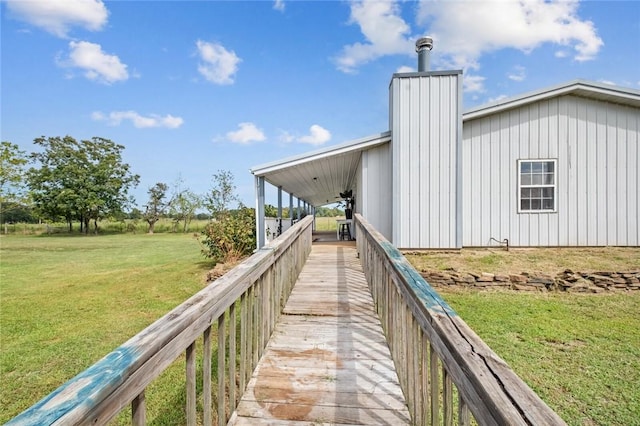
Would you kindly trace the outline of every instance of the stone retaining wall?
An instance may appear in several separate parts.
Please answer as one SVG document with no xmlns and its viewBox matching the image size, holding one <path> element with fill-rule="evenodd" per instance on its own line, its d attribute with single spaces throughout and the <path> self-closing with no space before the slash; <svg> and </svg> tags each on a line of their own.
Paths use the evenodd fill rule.
<svg viewBox="0 0 640 426">
<path fill-rule="evenodd" d="M 501 288 L 524 291 L 558 291 L 599 293 L 610 291 L 625 291 L 640 290 L 640 271 L 620 272 L 597 272 L 585 273 L 566 270 L 554 276 L 538 273 L 526 273 L 505 275 L 485 273 L 478 274 L 454 271 L 442 271 L 422 270 L 421 274 L 433 287 L 459 286 L 482 289 L 497 289 Z"/>
</svg>

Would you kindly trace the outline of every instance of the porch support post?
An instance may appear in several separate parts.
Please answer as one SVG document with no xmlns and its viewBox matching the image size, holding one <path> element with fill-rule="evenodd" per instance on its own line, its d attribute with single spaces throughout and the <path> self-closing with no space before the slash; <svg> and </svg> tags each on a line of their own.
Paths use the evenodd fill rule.
<svg viewBox="0 0 640 426">
<path fill-rule="evenodd" d="M 293 224 L 293 194 L 289 194 L 289 216 L 291 224 L 292 226 Z"/>
<path fill-rule="evenodd" d="M 316 230 L 316 210 L 315 206 L 311 206 L 311 210 L 313 217 L 312 228 L 312 232 L 315 232 Z"/>
<path fill-rule="evenodd" d="M 301 201 L 298 197 L 297 204 L 297 220 L 300 220 L 301 216 Z"/>
<path fill-rule="evenodd" d="M 277 231 L 276 235 L 279 236 L 282 234 L 282 219 L 283 221 L 282 214 L 282 186 L 278 186 L 278 193 L 277 220 Z"/>
<path fill-rule="evenodd" d="M 265 202 L 265 182 L 264 177 L 259 177 L 257 175 L 255 180 L 256 186 L 256 233 L 257 249 L 262 248 L 265 244 L 265 210 L 264 206 Z"/>
</svg>

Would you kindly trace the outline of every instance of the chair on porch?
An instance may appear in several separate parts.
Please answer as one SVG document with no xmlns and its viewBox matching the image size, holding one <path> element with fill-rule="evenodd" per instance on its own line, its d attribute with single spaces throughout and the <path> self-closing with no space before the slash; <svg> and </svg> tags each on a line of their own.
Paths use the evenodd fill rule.
<svg viewBox="0 0 640 426">
<path fill-rule="evenodd" d="M 339 236 L 341 241 L 342 240 L 351 240 L 350 224 L 348 223 L 340 223 Z"/>
</svg>

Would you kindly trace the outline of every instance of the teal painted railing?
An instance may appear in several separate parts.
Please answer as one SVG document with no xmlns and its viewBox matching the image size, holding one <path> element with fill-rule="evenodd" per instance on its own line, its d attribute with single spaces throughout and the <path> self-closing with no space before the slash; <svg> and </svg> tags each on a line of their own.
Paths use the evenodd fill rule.
<svg viewBox="0 0 640 426">
<path fill-rule="evenodd" d="M 355 215 L 358 252 L 394 361 L 398 375 L 414 425 L 470 425 L 472 416 L 479 425 L 565 425 L 564 421 L 535 394 L 513 371 L 508 365 L 485 344 L 421 276 L 396 247 L 391 244 L 360 215 Z"/>
<path fill-rule="evenodd" d="M 49 425 L 106 424 L 131 403 L 132 410 L 132 424 L 143 426 L 146 422 L 145 388 L 182 354 L 186 352 L 186 390 L 185 425 L 195 425 L 199 416 L 206 425 L 217 419 L 218 424 L 225 424 L 235 408 L 275 326 L 284 305 L 311 249 L 312 237 L 312 216 L 302 220 L 281 236 L 167 314 L 80 374 L 10 421 L 8 425 Z M 218 352 L 218 400 L 212 402 L 212 330 L 217 326 Z M 202 377 L 202 403 L 197 405 L 196 382 L 196 343 L 202 337 L 203 350 Z M 236 322 L 240 327 L 240 342 L 236 342 Z M 202 413 L 195 412 L 198 405 L 202 407 Z"/>
</svg>

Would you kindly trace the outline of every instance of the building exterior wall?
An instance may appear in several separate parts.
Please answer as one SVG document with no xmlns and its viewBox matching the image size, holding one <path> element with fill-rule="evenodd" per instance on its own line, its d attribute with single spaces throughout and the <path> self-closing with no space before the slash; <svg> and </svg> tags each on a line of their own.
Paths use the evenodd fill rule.
<svg viewBox="0 0 640 426">
<path fill-rule="evenodd" d="M 393 200 L 392 241 L 398 248 L 460 248 L 462 241 L 460 229 L 461 217 L 458 172 L 461 137 L 461 87 L 462 73 L 458 71 L 399 74 L 394 75 L 390 89 L 390 126 L 392 133 L 392 180 Z"/>
<path fill-rule="evenodd" d="M 488 116 L 464 122 L 462 150 L 463 246 L 488 246 L 497 244 L 491 238 L 499 240 L 508 239 L 511 246 L 634 246 L 640 245 L 640 196 L 639 148 L 640 109 L 571 95 L 566 95 L 536 102 Z M 518 213 L 518 160 L 556 159 L 556 208 L 554 212 Z"/>
<path fill-rule="evenodd" d="M 391 144 L 386 144 L 364 151 L 358 167 L 358 181 L 356 193 L 356 210 L 386 238 L 391 240 L 391 219 L 393 198 L 392 197 L 391 160 Z"/>
</svg>

